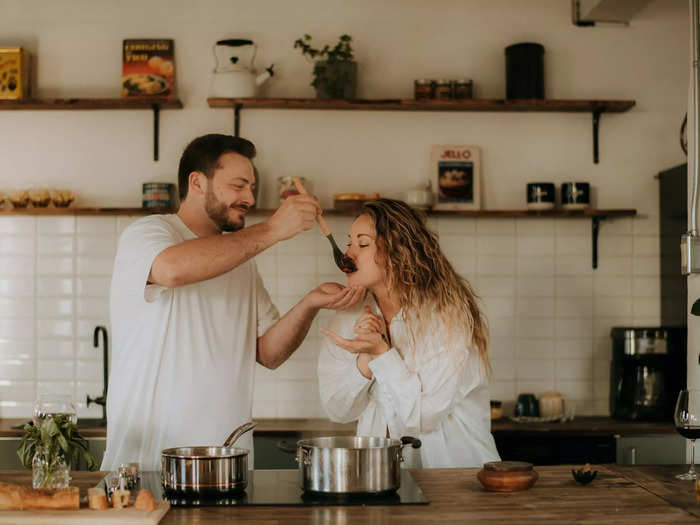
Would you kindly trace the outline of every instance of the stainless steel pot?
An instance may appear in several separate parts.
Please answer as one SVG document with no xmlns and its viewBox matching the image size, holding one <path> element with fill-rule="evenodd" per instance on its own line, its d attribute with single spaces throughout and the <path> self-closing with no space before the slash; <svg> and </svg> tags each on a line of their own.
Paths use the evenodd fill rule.
<svg viewBox="0 0 700 525">
<path fill-rule="evenodd" d="M 161 454 L 161 480 L 166 493 L 199 497 L 220 496 L 245 489 L 248 482 L 248 449 L 235 448 L 231 446 L 241 435 L 255 427 L 256 423 L 250 422 L 237 428 L 229 437 L 223 446 L 200 446 L 171 448 L 163 450 Z"/>
<path fill-rule="evenodd" d="M 323 437 L 297 441 L 297 458 L 303 491 L 333 494 L 364 493 L 373 494 L 395 491 L 400 487 L 400 464 L 403 460 L 402 449 L 409 444 L 414 448 L 419 448 L 421 444 L 420 440 L 410 437 L 403 437 L 399 440 L 379 437 L 343 436 L 339 437 Z"/>
</svg>

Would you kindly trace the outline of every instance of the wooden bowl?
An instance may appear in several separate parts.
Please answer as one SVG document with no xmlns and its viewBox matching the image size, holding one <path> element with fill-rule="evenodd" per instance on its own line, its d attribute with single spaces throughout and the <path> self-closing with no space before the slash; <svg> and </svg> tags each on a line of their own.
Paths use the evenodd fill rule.
<svg viewBox="0 0 700 525">
<path fill-rule="evenodd" d="M 509 461 L 502 462 L 492 462 L 484 464 L 483 468 L 477 475 L 477 477 L 486 490 L 500 492 L 510 492 L 526 490 L 532 487 L 539 477 L 538 473 L 534 471 L 532 463 Z"/>
</svg>

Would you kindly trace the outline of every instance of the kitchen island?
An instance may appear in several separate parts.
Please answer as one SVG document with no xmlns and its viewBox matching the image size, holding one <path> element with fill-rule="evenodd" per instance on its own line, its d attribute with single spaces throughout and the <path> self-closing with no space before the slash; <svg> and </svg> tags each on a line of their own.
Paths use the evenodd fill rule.
<svg viewBox="0 0 700 525">
<path fill-rule="evenodd" d="M 162 520 L 161 524 L 192 523 L 221 524 L 230 522 L 251 524 L 280 525 L 308 523 L 327 524 L 438 523 L 568 523 L 577 522 L 588 523 L 643 524 L 694 523 L 700 521 L 700 504 L 696 501 L 692 483 L 675 480 L 674 474 L 684 470 L 685 466 L 625 467 L 610 465 L 599 465 L 597 478 L 589 486 L 582 486 L 573 481 L 570 466 L 556 466 L 536 467 L 541 477 L 531 490 L 515 493 L 492 493 L 484 491 L 476 477 L 478 469 L 412 469 L 411 473 L 430 501 L 430 505 L 336 507 L 332 506 L 296 507 L 267 506 L 190 508 L 172 508 Z M 95 486 L 106 473 L 73 472 L 73 484 L 84 488 Z M 0 471 L 0 481 L 30 484 L 30 473 L 26 471 Z"/>
</svg>

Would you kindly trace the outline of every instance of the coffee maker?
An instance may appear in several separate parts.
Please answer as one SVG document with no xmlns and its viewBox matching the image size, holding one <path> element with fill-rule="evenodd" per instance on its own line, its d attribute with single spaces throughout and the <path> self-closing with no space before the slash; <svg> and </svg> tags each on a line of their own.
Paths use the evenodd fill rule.
<svg viewBox="0 0 700 525">
<path fill-rule="evenodd" d="M 684 329 L 656 327 L 614 327 L 611 332 L 613 347 L 613 355 L 611 364 L 610 411 L 613 418 L 618 419 L 644 421 L 671 421 L 678 391 L 684 387 L 685 374 L 679 368 L 685 369 L 682 362 L 684 343 Z"/>
</svg>

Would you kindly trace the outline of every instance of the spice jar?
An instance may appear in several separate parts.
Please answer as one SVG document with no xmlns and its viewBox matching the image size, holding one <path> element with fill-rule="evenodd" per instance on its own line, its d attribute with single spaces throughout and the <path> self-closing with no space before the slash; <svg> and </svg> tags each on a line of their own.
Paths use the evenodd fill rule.
<svg viewBox="0 0 700 525">
<path fill-rule="evenodd" d="M 453 82 L 453 97 L 456 99 L 471 99 L 473 95 L 472 87 L 473 85 L 471 79 L 460 79 Z"/>
<path fill-rule="evenodd" d="M 434 98 L 441 100 L 447 100 L 452 98 L 451 84 L 449 80 L 441 79 L 436 82 L 434 92 Z"/>
<path fill-rule="evenodd" d="M 434 81 L 427 79 L 416 79 L 414 82 L 414 97 L 416 100 L 423 99 L 429 99 L 433 97 L 433 89 Z"/>
<path fill-rule="evenodd" d="M 293 183 L 293 176 L 283 176 L 277 178 L 277 182 L 280 201 L 281 202 L 288 197 L 299 193 Z M 298 177 L 302 184 L 308 191 L 310 190 L 308 181 L 303 177 Z"/>
</svg>

